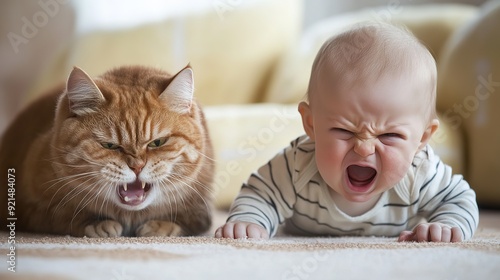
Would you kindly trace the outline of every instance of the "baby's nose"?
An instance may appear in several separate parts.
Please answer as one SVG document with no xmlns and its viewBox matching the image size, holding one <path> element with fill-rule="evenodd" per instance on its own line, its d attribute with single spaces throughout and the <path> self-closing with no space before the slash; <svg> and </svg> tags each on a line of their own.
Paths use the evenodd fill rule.
<svg viewBox="0 0 500 280">
<path fill-rule="evenodd" d="M 354 151 L 359 155 L 362 157 L 366 157 L 375 153 L 375 144 L 373 139 L 357 139 L 357 140 L 354 147 Z"/>
</svg>

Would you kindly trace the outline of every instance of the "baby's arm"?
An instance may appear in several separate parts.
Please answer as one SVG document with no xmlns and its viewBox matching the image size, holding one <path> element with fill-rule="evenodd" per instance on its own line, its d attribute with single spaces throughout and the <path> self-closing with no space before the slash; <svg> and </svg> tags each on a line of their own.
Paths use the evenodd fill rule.
<svg viewBox="0 0 500 280">
<path fill-rule="evenodd" d="M 241 222 L 238 221 L 234 222 L 229 222 L 222 226 L 217 229 L 215 233 L 215 238 L 231 238 L 235 239 L 242 238 L 249 238 L 268 239 L 269 235 L 265 228 L 257 224 L 249 222 Z"/>
<path fill-rule="evenodd" d="M 261 186 L 262 181 L 256 179 L 259 174 L 253 174 L 248 183 L 243 185 L 238 195 L 235 199 L 231 207 L 228 218 L 225 224 L 217 229 L 214 237 L 221 238 L 268 238 L 275 234 L 277 227 L 283 219 L 281 212 L 283 212 L 282 207 L 279 207 L 279 200 L 272 192 L 268 192 L 266 187 Z M 265 186 L 270 186 L 266 182 Z"/>
<path fill-rule="evenodd" d="M 461 230 L 459 227 L 453 227 L 440 223 L 422 223 L 415 227 L 414 231 L 403 231 L 399 236 L 398 242 L 410 241 L 419 242 L 461 242 L 463 238 Z"/>
<path fill-rule="evenodd" d="M 432 168 L 420 168 L 421 173 L 416 175 L 426 176 L 422 186 L 414 189 L 419 192 L 416 195 L 418 210 L 426 219 L 428 222 L 417 225 L 412 231 L 403 231 L 399 237 L 399 241 L 412 241 L 423 242 L 427 241 L 442 242 L 458 242 L 469 239 L 472 237 L 478 225 L 479 213 L 477 204 L 475 200 L 475 193 L 461 175 L 453 175 L 451 168 L 445 164 L 434 154 L 432 150 L 429 150 L 429 163 L 427 166 Z"/>
<path fill-rule="evenodd" d="M 243 185 L 238 195 L 232 204 L 226 224 L 216 230 L 215 237 L 238 238 L 269 238 L 276 234 L 279 224 L 283 223 L 285 219 L 291 217 L 293 213 L 293 206 L 296 200 L 294 185 L 292 175 L 292 170 L 295 170 L 293 156 L 295 147 L 291 146 L 281 152 L 251 175 L 247 182 Z"/>
</svg>

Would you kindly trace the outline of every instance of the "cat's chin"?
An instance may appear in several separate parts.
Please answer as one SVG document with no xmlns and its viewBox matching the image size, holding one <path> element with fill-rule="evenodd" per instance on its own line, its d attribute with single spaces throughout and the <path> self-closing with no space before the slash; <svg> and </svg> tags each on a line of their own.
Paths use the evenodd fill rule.
<svg viewBox="0 0 500 280">
<path fill-rule="evenodd" d="M 117 192 L 118 202 L 118 206 L 127 210 L 139 210 L 143 209 L 148 206 L 147 200 L 149 195 L 152 188 L 151 184 L 143 182 L 138 179 L 132 183 L 124 184 L 119 186 Z"/>
</svg>

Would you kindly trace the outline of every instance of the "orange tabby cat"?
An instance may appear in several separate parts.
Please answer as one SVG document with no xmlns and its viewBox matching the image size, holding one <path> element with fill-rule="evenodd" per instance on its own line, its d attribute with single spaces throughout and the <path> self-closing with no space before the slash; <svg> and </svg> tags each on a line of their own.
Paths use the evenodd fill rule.
<svg viewBox="0 0 500 280">
<path fill-rule="evenodd" d="M 6 186 L 8 172 L 13 173 L 15 192 L 15 206 L 9 214 L 6 207 L 1 207 L 2 221 L 6 221 L 8 217 L 16 217 L 16 230 L 94 237 L 137 236 L 159 236 L 196 235 L 205 231 L 211 226 L 211 187 L 214 171 L 211 145 L 202 110 L 193 98 L 193 72 L 189 66 L 172 76 L 160 70 L 136 66 L 118 68 L 92 80 L 83 70 L 75 67 L 69 76 L 65 88 L 39 99 L 22 112 L 5 132 L 0 149 L 2 186 Z M 2 201 L 7 201 L 7 188 L 2 188 Z"/>
</svg>

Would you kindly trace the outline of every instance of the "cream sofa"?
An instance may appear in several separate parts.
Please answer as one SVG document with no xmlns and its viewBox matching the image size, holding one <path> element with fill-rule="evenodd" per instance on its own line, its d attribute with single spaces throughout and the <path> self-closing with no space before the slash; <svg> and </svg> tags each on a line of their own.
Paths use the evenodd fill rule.
<svg viewBox="0 0 500 280">
<path fill-rule="evenodd" d="M 431 143 L 443 160 L 452 166 L 455 173 L 463 174 L 475 190 L 479 204 L 484 207 L 500 208 L 500 127 L 497 123 L 500 119 L 500 1 L 490 1 L 480 7 L 462 5 L 440 4 L 417 6 L 400 6 L 396 5 L 358 11 L 333 17 L 318 23 L 304 34 L 296 47 L 291 49 L 280 62 L 266 94 L 265 102 L 297 103 L 305 93 L 313 59 L 321 44 L 330 36 L 357 22 L 368 20 L 388 20 L 394 23 L 407 26 L 430 50 L 438 64 L 438 97 L 437 104 L 441 127 L 432 139 Z"/>
<path fill-rule="evenodd" d="M 443 160 L 452 166 L 455 173 L 463 174 L 475 190 L 479 204 L 484 207 L 500 208 L 500 124 L 500 68 L 500 1 L 493 1 L 481 7 L 461 5 L 390 6 L 363 10 L 337 16 L 321 21 L 303 33 L 299 40 L 285 52 L 273 72 L 261 105 L 218 107 L 216 115 L 211 113 L 212 108 L 207 107 L 220 162 L 218 175 L 220 191 L 217 198 L 220 206 L 228 206 L 239 189 L 242 180 L 246 180 L 249 173 L 268 160 L 276 152 L 289 143 L 293 136 L 303 133 L 296 105 L 303 98 L 306 91 L 312 62 L 320 46 L 327 38 L 351 25 L 364 20 L 386 20 L 407 26 L 431 51 L 438 63 L 438 110 L 441 126 L 431 143 Z M 239 171 L 231 173 L 232 167 Z M 232 116 L 229 120 L 223 116 Z M 251 140 L 255 141 L 252 147 Z"/>
<path fill-rule="evenodd" d="M 195 71 L 196 96 L 204 106 L 211 135 L 215 147 L 217 172 L 215 183 L 217 206 L 227 208 L 250 173 L 303 132 L 296 105 L 304 96 L 313 58 L 324 40 L 351 24 L 368 19 L 381 19 L 408 26 L 430 49 L 437 60 L 439 75 L 438 109 L 441 115 L 441 128 L 432 143 L 445 161 L 451 165 L 457 173 L 463 173 L 475 190 L 480 204 L 500 208 L 500 126 L 495 122 L 500 122 L 500 2 L 493 2 L 481 7 L 458 5 L 399 6 L 394 5 L 357 11 L 323 20 L 303 32 L 301 28 L 302 1 L 258 1 L 252 5 L 223 10 L 215 10 L 119 30 L 98 30 L 75 37 L 42 71 L 31 90 L 30 98 L 34 98 L 45 89 L 64 79 L 73 65 L 79 66 L 92 75 L 97 75 L 114 66 L 125 64 L 142 64 L 160 67 L 175 72 L 189 62 Z"/>
</svg>

